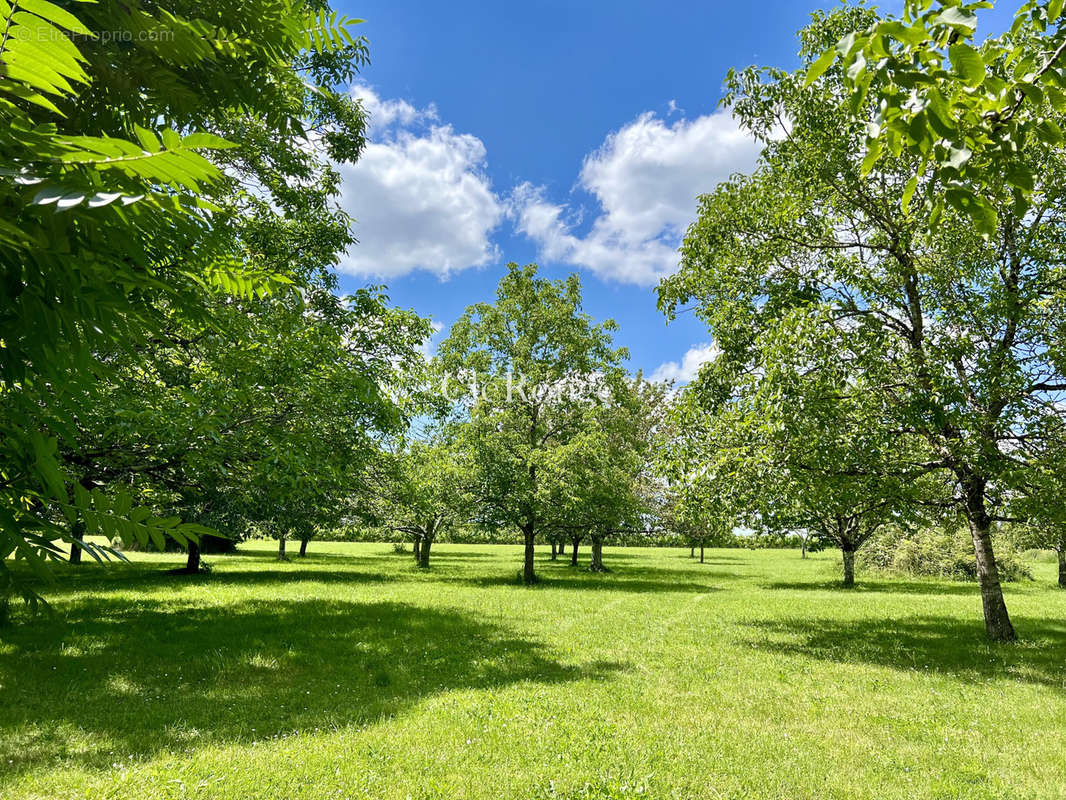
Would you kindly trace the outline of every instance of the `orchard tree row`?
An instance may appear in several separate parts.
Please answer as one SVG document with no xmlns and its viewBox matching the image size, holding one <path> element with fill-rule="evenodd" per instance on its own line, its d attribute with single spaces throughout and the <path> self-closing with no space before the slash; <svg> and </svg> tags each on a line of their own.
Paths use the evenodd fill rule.
<svg viewBox="0 0 1066 800">
<path fill-rule="evenodd" d="M 22 5 L 0 2 L 0 148 L 6 156 L 0 201 L 0 601 L 17 592 L 34 602 L 50 561 L 117 556 L 99 537 L 127 546 L 179 546 L 189 554 L 185 572 L 198 573 L 208 537 L 273 536 L 284 559 L 286 543 L 350 524 L 381 525 L 411 538 L 419 566 L 428 567 L 434 542 L 454 524 L 518 531 L 523 540 L 522 582 L 535 583 L 535 544 L 550 541 L 554 553 L 589 542 L 592 570 L 603 570 L 603 543 L 616 534 L 671 530 L 701 549 L 734 534 L 793 531 L 840 548 L 846 586 L 854 583 L 855 555 L 876 533 L 964 521 L 969 528 L 989 636 L 1014 639 L 996 560 L 996 525 L 1013 521 L 1031 529 L 1034 544 L 1057 548 L 1066 585 L 1066 404 L 1063 120 L 1066 92 L 1061 0 L 1024 3 L 1010 32 L 977 42 L 975 2 L 909 0 L 898 20 L 857 5 L 817 14 L 801 35 L 802 70 L 752 68 L 729 74 L 723 103 L 764 149 L 756 170 L 709 188 L 681 248 L 679 270 L 658 286 L 658 304 L 668 318 L 690 308 L 707 324 L 718 354 L 687 388 L 652 383 L 629 373 L 611 321 L 597 322 L 583 312 L 579 279 L 547 280 L 532 266 L 509 265 L 493 302 L 469 306 L 431 358 L 423 355 L 430 321 L 392 305 L 381 287 L 340 298 L 332 268 L 355 239 L 339 202 L 339 165 L 359 159 L 368 121 L 347 88 L 369 55 L 355 24 L 316 0 L 154 4 L 113 0 L 67 7 L 38 0 Z M 91 30 L 142 32 L 128 41 L 93 37 Z"/>
</svg>

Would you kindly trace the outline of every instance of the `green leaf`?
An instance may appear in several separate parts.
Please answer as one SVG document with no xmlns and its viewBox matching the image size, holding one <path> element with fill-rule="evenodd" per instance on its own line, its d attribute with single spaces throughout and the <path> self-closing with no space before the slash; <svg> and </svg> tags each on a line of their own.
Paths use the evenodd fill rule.
<svg viewBox="0 0 1066 800">
<path fill-rule="evenodd" d="M 974 13 L 965 9 L 958 7 L 950 7 L 931 18 L 931 23 L 939 25 L 945 25 L 966 34 L 971 34 L 976 31 L 977 25 L 977 18 Z"/>
<path fill-rule="evenodd" d="M 236 144 L 213 134 L 202 132 L 195 132 L 185 137 L 181 143 L 183 147 L 190 148 L 215 149 L 228 149 L 237 147 Z"/>
<path fill-rule="evenodd" d="M 74 33 L 91 37 L 92 32 L 72 14 L 46 0 L 19 0 L 18 5 L 19 7 Z"/>
<path fill-rule="evenodd" d="M 1042 140 L 1051 145 L 1057 145 L 1062 143 L 1063 139 L 1063 135 L 1060 127 L 1053 120 L 1047 119 L 1043 119 L 1035 126 L 1037 133 Z"/>
<path fill-rule="evenodd" d="M 809 86 L 825 73 L 835 60 L 838 54 L 836 50 L 826 50 L 809 68 L 806 74 L 804 85 L 805 88 Z"/>
<path fill-rule="evenodd" d="M 911 200 L 917 187 L 918 176 L 914 174 L 907 182 L 904 189 L 901 200 L 901 206 L 904 212 L 908 214 Z"/>
<path fill-rule="evenodd" d="M 135 124 L 134 131 L 139 141 L 145 150 L 150 153 L 158 153 L 162 148 L 161 142 L 153 132 L 140 126 Z"/>
<path fill-rule="evenodd" d="M 982 83 L 986 75 L 985 65 L 978 51 L 966 44 L 959 43 L 949 46 L 949 54 L 953 68 L 967 86 L 976 87 Z"/>
<path fill-rule="evenodd" d="M 41 477 L 46 489 L 51 495 L 55 499 L 65 503 L 68 499 L 65 483 L 56 456 L 57 443 L 55 439 L 45 438 L 41 433 L 34 431 L 30 439 L 34 451 L 35 459 L 34 463 L 38 473 Z"/>
<path fill-rule="evenodd" d="M 866 66 L 866 60 L 863 52 L 857 52 L 848 67 L 846 73 L 848 79 L 853 82 L 858 80 L 865 70 Z"/>
<path fill-rule="evenodd" d="M 946 165 L 958 170 L 961 170 L 970 159 L 972 155 L 972 151 L 965 147 L 950 147 L 948 158 L 944 161 Z"/>
<path fill-rule="evenodd" d="M 1006 175 L 1007 181 L 1013 186 L 1021 190 L 1026 193 L 1032 192 L 1034 187 L 1034 180 L 1032 170 L 1026 165 L 1015 162 L 1007 166 Z"/>
<path fill-rule="evenodd" d="M 882 152 L 882 145 L 880 139 L 867 139 L 867 152 L 861 166 L 861 171 L 863 175 L 867 175 L 871 171 L 878 160 Z"/>
<path fill-rule="evenodd" d="M 970 217 L 978 231 L 985 237 L 989 237 L 994 234 L 998 224 L 998 215 L 989 202 L 976 195 L 968 188 L 956 187 L 947 190 L 945 194 L 946 199 L 951 206 Z"/>
<path fill-rule="evenodd" d="M 882 32 L 902 43 L 914 47 L 919 46 L 925 41 L 926 35 L 925 31 L 919 26 L 907 26 L 903 22 L 896 20 L 891 20 L 881 24 L 879 28 Z"/>
</svg>

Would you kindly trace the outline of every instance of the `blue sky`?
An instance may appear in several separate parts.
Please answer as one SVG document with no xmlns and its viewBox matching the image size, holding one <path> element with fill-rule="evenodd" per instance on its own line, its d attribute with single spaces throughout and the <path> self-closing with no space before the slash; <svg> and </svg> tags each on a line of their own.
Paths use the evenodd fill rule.
<svg viewBox="0 0 1066 800">
<path fill-rule="evenodd" d="M 796 34 L 815 5 L 801 0 L 764 0 L 760 3 L 712 2 L 554 2 L 494 3 L 361 0 L 336 4 L 337 10 L 366 20 L 361 31 L 370 38 L 372 62 L 355 90 L 373 114 L 371 143 L 361 163 L 344 170 L 344 206 L 358 220 L 356 245 L 342 264 L 342 289 L 384 282 L 394 302 L 427 315 L 446 329 L 469 303 L 490 299 L 506 262 L 536 262 L 553 278 L 577 270 L 584 284 L 586 309 L 596 318 L 614 317 L 621 327 L 615 341 L 631 350 L 630 368 L 684 380 L 710 351 L 708 331 L 690 314 L 668 325 L 656 308 L 654 288 L 658 276 L 674 270 L 680 234 L 696 213 L 696 197 L 732 172 L 750 170 L 758 150 L 725 113 L 716 110 L 726 70 L 754 63 L 792 68 L 798 64 Z"/>
</svg>

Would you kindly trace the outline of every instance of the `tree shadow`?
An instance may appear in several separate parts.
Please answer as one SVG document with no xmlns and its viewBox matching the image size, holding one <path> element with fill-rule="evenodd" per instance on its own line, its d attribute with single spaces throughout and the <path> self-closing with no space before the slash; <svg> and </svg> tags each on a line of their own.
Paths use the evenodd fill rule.
<svg viewBox="0 0 1066 800">
<path fill-rule="evenodd" d="M 914 618 L 845 620 L 827 619 L 762 621 L 750 625 L 759 631 L 750 644 L 786 654 L 806 656 L 841 663 L 861 663 L 895 669 L 948 673 L 966 681 L 984 682 L 994 678 L 1039 684 L 1066 691 L 1066 621 L 1019 617 L 1014 620 L 1021 642 L 1007 645 L 990 642 L 979 617 L 969 620 L 943 616 L 923 616 Z"/>
<path fill-rule="evenodd" d="M 695 556 L 689 556 L 687 548 L 667 548 L 648 547 L 644 549 L 650 553 L 668 553 L 672 556 L 672 560 L 682 561 L 694 564 L 699 564 L 698 547 Z M 608 549 L 604 556 L 605 561 L 616 561 L 626 563 L 637 563 L 646 562 L 648 556 L 643 553 L 636 554 L 632 553 L 617 553 Z M 736 556 L 716 553 L 712 554 L 706 554 L 704 564 L 731 564 L 744 561 L 744 559 Z M 675 550 L 681 551 L 685 552 L 671 553 Z"/>
<path fill-rule="evenodd" d="M 611 571 L 594 573 L 587 570 L 587 563 L 582 562 L 576 568 L 564 561 L 539 563 L 537 573 L 537 587 L 549 589 L 571 589 L 585 591 L 648 593 L 686 592 L 695 593 L 715 591 L 715 587 L 708 584 L 691 580 L 692 573 L 652 567 L 636 568 L 629 567 L 613 568 L 605 557 L 605 563 Z M 474 575 L 436 575 L 437 579 L 443 582 L 485 588 L 520 584 L 520 564 L 516 562 L 514 571 L 509 573 Z M 714 578 L 724 578 L 735 577 L 728 572 L 701 572 L 699 577 Z"/>
<path fill-rule="evenodd" d="M 50 584 L 40 583 L 33 585 L 53 600 L 73 592 L 98 590 L 108 592 L 145 591 L 192 586 L 212 587 L 296 583 L 360 584 L 389 582 L 402 579 L 402 575 L 391 575 L 378 572 L 359 572 L 348 569 L 322 569 L 323 561 L 318 561 L 318 567 L 303 559 L 281 568 L 275 559 L 264 559 L 261 563 L 267 568 L 231 570 L 192 574 L 175 573 L 172 563 L 94 564 L 64 569 L 56 575 L 56 581 Z M 209 564 L 228 556 L 206 559 Z"/>
<path fill-rule="evenodd" d="M 69 759 L 89 768 L 106 769 L 113 762 L 149 757 L 158 752 L 202 748 L 226 742 L 247 742 L 298 732 L 364 724 L 398 713 L 426 696 L 455 689 L 484 689 L 529 681 L 546 684 L 604 678 L 623 667 L 615 663 L 562 664 L 538 643 L 498 625 L 480 622 L 455 612 L 389 602 L 362 604 L 323 600 L 252 602 L 212 607 L 171 605 L 162 611 L 131 600 L 91 599 L 76 604 L 63 617 L 6 629 L 0 651 L 0 759 L 7 776 Z"/>
<path fill-rule="evenodd" d="M 440 560 L 447 561 L 488 560 L 495 560 L 500 558 L 502 554 L 498 554 L 478 552 L 458 552 L 447 550 L 432 549 L 431 554 L 431 560 L 436 561 Z M 413 560 L 413 554 L 408 552 L 407 556 Z"/>
<path fill-rule="evenodd" d="M 770 590 L 827 591 L 845 593 L 871 593 L 933 595 L 972 595 L 978 598 L 980 591 L 976 583 L 955 583 L 943 581 L 867 580 L 858 577 L 854 587 L 843 587 L 841 580 L 819 581 L 771 582 L 762 584 L 762 588 Z"/>
</svg>

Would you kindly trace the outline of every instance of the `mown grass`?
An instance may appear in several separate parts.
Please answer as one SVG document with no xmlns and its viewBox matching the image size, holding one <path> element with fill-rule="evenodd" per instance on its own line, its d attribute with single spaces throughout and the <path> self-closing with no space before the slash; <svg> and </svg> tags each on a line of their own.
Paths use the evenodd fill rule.
<svg viewBox="0 0 1066 800">
<path fill-rule="evenodd" d="M 680 550 L 607 549 L 608 575 L 593 575 L 540 555 L 541 585 L 517 586 L 518 548 L 437 546 L 431 571 L 421 572 L 387 545 L 312 544 L 308 560 L 277 563 L 265 543 L 251 543 L 234 556 L 210 558 L 212 574 L 194 579 L 161 574 L 178 556 L 142 555 L 132 564 L 64 569 L 50 593 L 57 615 L 31 622 L 22 617 L 0 634 L 0 798 L 523 798 L 1045 798 L 1066 796 L 1066 592 L 1052 588 L 1054 565 L 1036 564 L 1036 581 L 1007 588 L 1021 644 L 995 647 L 984 640 L 978 595 L 971 585 L 862 576 L 853 592 L 837 588 L 837 557 L 823 553 L 803 562 L 794 551 L 712 551 L 702 566 Z"/>
</svg>

